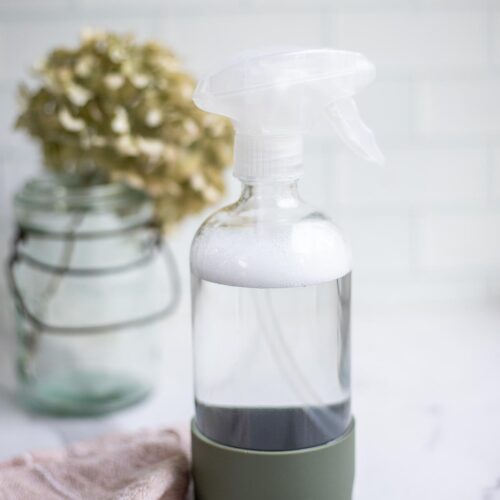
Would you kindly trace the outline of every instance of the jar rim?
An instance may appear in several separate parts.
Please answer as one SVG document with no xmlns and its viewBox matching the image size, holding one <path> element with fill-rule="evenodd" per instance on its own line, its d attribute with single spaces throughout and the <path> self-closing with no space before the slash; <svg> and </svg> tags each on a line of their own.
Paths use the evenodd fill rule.
<svg viewBox="0 0 500 500">
<path fill-rule="evenodd" d="M 29 179 L 15 195 L 15 204 L 19 207 L 28 207 L 41 209 L 49 211 L 105 211 L 125 209 L 130 210 L 136 210 L 139 206 L 152 203 L 149 196 L 144 192 L 130 186 L 123 182 L 104 182 L 100 180 L 84 184 L 81 177 L 73 174 L 45 174 L 40 176 Z"/>
</svg>

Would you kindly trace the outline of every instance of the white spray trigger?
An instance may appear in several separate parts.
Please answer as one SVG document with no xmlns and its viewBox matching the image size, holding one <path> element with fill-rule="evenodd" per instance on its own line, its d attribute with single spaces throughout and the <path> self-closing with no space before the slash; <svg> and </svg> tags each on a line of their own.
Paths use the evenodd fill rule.
<svg viewBox="0 0 500 500">
<path fill-rule="evenodd" d="M 373 81 L 375 74 L 375 66 L 362 54 L 325 48 L 321 49 L 275 48 L 248 53 L 200 81 L 194 95 L 194 100 L 198 107 L 207 111 L 227 116 L 233 121 L 236 130 L 235 149 L 235 176 L 244 179 L 264 179 L 298 177 L 302 174 L 302 135 L 331 133 L 335 132 L 348 147 L 363 158 L 378 163 L 384 163 L 384 158 L 370 129 L 362 121 L 353 98 L 358 91 Z"/>
<path fill-rule="evenodd" d="M 377 144 L 373 132 L 362 120 L 356 103 L 353 98 L 348 98 L 336 101 L 327 106 L 327 111 L 328 115 L 331 120 L 336 133 L 343 142 L 354 152 L 366 160 L 381 164 L 385 164 L 385 158 Z"/>
</svg>

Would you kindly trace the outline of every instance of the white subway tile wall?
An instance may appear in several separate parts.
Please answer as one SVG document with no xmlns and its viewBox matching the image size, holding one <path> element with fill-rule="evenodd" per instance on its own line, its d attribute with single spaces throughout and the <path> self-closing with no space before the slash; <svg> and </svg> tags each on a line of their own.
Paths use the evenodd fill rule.
<svg viewBox="0 0 500 500">
<path fill-rule="evenodd" d="M 488 62 L 487 15 L 486 11 L 468 11 L 458 12 L 405 9 L 405 10 L 362 13 L 358 12 L 340 13 L 335 17 L 334 24 L 338 33 L 337 39 L 340 45 L 369 54 L 376 61 L 379 68 L 397 73 L 416 73 L 431 70 L 438 72 L 444 72 L 454 69 L 468 69 L 483 66 Z"/>
<path fill-rule="evenodd" d="M 18 81 L 27 78 L 29 67 L 57 44 L 76 44 L 80 28 L 90 26 L 137 33 L 141 38 L 156 37 L 172 46 L 197 76 L 241 50 L 264 45 L 325 45 L 365 52 L 378 66 L 378 80 L 358 98 L 361 112 L 376 133 L 388 159 L 385 168 L 363 163 L 332 141 L 315 141 L 309 144 L 307 157 L 310 164 L 303 183 L 304 195 L 337 220 L 350 236 L 354 251 L 356 300 L 372 302 L 384 301 L 491 300 L 500 296 L 500 4 L 492 0 L 44 0 L 0 0 L 0 257 L 5 260 L 13 227 L 11 204 L 12 194 L 28 176 L 41 169 L 36 147 L 23 135 L 11 129 L 16 114 L 15 89 Z M 188 250 L 190 239 L 202 216 L 189 221 L 172 240 L 187 288 Z M 6 283 L 0 287 L 0 320 L 6 322 Z M 237 194 L 237 183 L 231 182 L 230 194 Z"/>
<path fill-rule="evenodd" d="M 482 213 L 472 214 L 465 211 L 461 213 L 457 212 L 450 214 L 429 214 L 421 218 L 418 229 L 418 254 L 419 264 L 423 269 L 459 272 L 466 270 L 473 272 L 482 270 L 486 271 L 491 267 L 497 265 L 500 252 L 500 231 L 491 229 L 500 227 L 500 214 L 488 214 Z"/>
<path fill-rule="evenodd" d="M 428 80 L 419 84 L 420 101 L 417 111 L 417 131 L 430 140 L 444 139 L 464 141 L 468 143 L 477 142 L 481 144 L 489 140 L 493 142 L 500 133 L 500 96 L 498 90 L 500 86 L 500 75 L 495 74 L 495 67 L 492 63 L 492 76 L 476 76 L 473 71 L 465 78 L 453 80 L 446 78 L 440 81 Z"/>
</svg>

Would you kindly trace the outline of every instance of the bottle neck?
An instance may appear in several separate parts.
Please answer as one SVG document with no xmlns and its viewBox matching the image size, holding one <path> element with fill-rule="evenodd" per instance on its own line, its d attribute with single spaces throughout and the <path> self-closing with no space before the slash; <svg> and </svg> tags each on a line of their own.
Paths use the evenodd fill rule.
<svg viewBox="0 0 500 500">
<path fill-rule="evenodd" d="M 243 182 L 253 183 L 265 181 L 269 182 L 298 179 L 302 174 L 303 144 L 302 137 L 298 135 L 268 134 L 252 135 L 237 132 L 235 136 L 234 149 L 234 175 Z"/>
<path fill-rule="evenodd" d="M 285 208 L 298 206 L 299 204 L 303 203 L 300 197 L 298 189 L 298 178 L 293 180 L 261 181 L 243 181 L 242 192 L 239 202 L 245 204 L 251 204 L 260 207 L 280 207 Z"/>
</svg>

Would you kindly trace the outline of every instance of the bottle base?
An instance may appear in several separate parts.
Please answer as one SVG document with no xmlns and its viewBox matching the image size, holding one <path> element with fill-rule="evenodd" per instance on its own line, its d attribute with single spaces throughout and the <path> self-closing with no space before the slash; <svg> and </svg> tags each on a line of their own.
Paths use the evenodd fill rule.
<svg viewBox="0 0 500 500">
<path fill-rule="evenodd" d="M 327 444 L 302 450 L 272 452 L 248 450 L 229 447 L 218 444 L 202 435 L 193 420 L 192 427 L 192 448 L 193 474 L 196 500 L 351 500 L 354 477 L 354 469 L 355 425 L 353 420 L 347 430 L 342 436 Z"/>
</svg>

